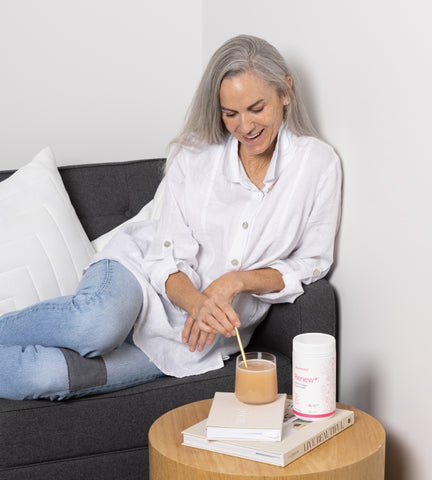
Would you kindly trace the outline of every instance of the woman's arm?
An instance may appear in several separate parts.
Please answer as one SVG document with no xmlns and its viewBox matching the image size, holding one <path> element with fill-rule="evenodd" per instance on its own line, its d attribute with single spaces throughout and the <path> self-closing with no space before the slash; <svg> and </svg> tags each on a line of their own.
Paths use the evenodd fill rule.
<svg viewBox="0 0 432 480">
<path fill-rule="evenodd" d="M 245 293 L 262 294 L 278 292 L 284 288 L 284 283 L 282 275 L 278 270 L 271 268 L 264 268 L 254 270 L 229 272 L 223 275 L 210 284 L 203 293 L 208 294 L 217 291 L 231 297 L 231 302 L 238 293 Z"/>
<path fill-rule="evenodd" d="M 182 339 L 184 343 L 188 343 L 191 351 L 203 349 L 205 344 L 211 344 L 216 334 L 220 333 L 227 337 L 235 335 L 234 327 L 240 327 L 239 317 L 232 307 L 233 300 L 240 293 L 253 293 L 260 294 L 276 292 L 284 288 L 284 283 L 280 272 L 270 267 L 258 270 L 231 272 L 224 274 L 213 282 L 201 293 L 195 288 L 186 275 L 180 272 L 171 275 L 166 282 L 166 292 L 171 301 L 189 313 L 183 330 Z"/>
<path fill-rule="evenodd" d="M 183 343 L 189 343 L 190 350 L 194 352 L 198 345 L 198 350 L 203 350 L 205 344 L 212 344 L 217 332 L 227 337 L 229 337 L 236 334 L 232 326 L 240 326 L 238 316 L 230 304 L 226 302 L 223 296 L 216 294 L 212 299 L 197 290 L 187 275 L 179 271 L 167 277 L 166 286 L 166 293 L 171 302 L 183 309 L 189 314 L 186 320 L 182 336 Z M 208 327 L 208 318 L 214 319 L 215 328 Z M 203 329 L 198 326 L 202 321 Z"/>
</svg>

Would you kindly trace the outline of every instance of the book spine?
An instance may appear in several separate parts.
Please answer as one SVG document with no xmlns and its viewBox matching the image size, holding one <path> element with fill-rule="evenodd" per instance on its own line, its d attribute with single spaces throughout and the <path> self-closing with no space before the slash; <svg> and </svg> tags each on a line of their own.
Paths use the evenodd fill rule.
<svg viewBox="0 0 432 480">
<path fill-rule="evenodd" d="M 351 414 L 343 419 L 336 421 L 328 426 L 322 431 L 313 436 L 283 455 L 283 466 L 285 466 L 328 440 L 341 432 L 350 426 L 354 424 L 354 411 Z"/>
</svg>

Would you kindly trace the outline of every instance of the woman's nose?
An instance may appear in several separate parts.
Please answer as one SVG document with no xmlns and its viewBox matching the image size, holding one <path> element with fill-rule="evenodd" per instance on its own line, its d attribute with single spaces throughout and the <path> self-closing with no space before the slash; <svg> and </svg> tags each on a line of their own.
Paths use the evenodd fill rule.
<svg viewBox="0 0 432 480">
<path fill-rule="evenodd" d="M 249 115 L 247 114 L 241 114 L 240 117 L 239 127 L 241 131 L 241 133 L 246 135 L 252 132 L 254 127 L 253 123 Z"/>
</svg>

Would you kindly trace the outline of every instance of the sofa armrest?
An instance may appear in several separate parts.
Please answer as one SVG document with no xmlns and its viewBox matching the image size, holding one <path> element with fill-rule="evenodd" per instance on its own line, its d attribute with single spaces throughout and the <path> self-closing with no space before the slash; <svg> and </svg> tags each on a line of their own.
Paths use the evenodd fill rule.
<svg viewBox="0 0 432 480">
<path fill-rule="evenodd" d="M 292 341 L 295 336 L 302 333 L 313 332 L 325 333 L 336 336 L 336 307 L 334 289 L 326 279 L 322 279 L 309 285 L 304 285 L 304 292 L 293 304 L 285 303 L 272 305 L 265 320 L 258 326 L 248 346 L 248 351 L 257 350 L 279 352 L 291 358 L 292 352 Z"/>
</svg>

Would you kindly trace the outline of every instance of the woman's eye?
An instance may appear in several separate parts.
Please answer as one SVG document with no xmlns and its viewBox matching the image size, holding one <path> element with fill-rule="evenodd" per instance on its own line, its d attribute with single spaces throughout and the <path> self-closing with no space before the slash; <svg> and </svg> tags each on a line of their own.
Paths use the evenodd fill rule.
<svg viewBox="0 0 432 480">
<path fill-rule="evenodd" d="M 233 117 L 237 114 L 234 113 L 224 112 L 224 115 L 227 117 Z"/>
<path fill-rule="evenodd" d="M 252 112 L 255 113 L 259 113 L 263 111 L 264 107 L 263 106 L 256 109 L 253 109 Z"/>
</svg>

